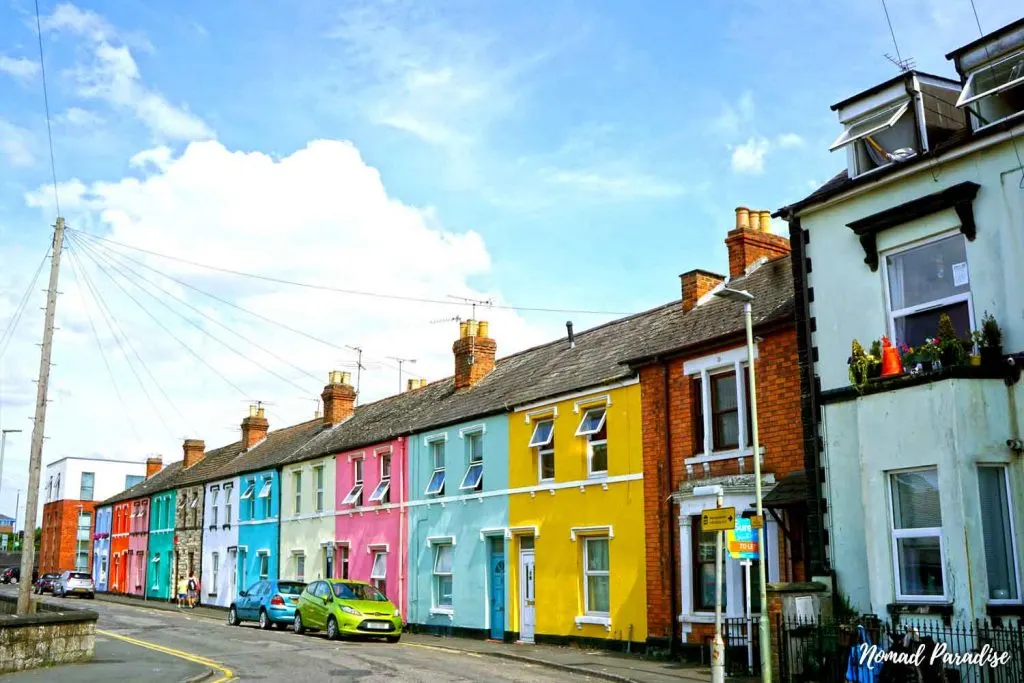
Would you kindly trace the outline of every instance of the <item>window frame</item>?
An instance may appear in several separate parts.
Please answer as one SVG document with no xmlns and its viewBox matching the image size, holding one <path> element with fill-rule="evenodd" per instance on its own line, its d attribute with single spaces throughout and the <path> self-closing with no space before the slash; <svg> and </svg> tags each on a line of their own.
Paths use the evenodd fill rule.
<svg viewBox="0 0 1024 683">
<path fill-rule="evenodd" d="M 95 489 L 95 472 L 82 472 L 80 476 L 80 500 L 92 501 L 94 499 Z M 90 477 L 90 483 L 88 487 L 89 496 L 85 496 L 86 487 L 84 482 L 87 475 Z"/>
<path fill-rule="evenodd" d="M 484 468 L 483 437 L 483 431 L 475 431 L 464 434 L 466 444 L 467 456 L 469 464 L 459 487 L 459 491 L 482 491 Z M 479 443 L 479 459 L 477 459 L 475 451 Z"/>
<path fill-rule="evenodd" d="M 293 503 L 293 514 L 297 515 L 301 514 L 302 504 L 302 472 L 300 468 L 293 471 L 294 498 Z"/>
<path fill-rule="evenodd" d="M 445 448 L 446 442 L 442 439 L 438 439 L 433 441 L 429 442 L 429 446 L 432 469 L 432 473 L 428 481 L 427 486 L 424 492 L 424 496 L 435 496 L 440 497 L 445 495 L 446 471 L 446 457 Z M 438 467 L 438 456 L 440 456 L 440 467 Z"/>
<path fill-rule="evenodd" d="M 851 120 L 844 125 L 844 130 L 831 146 L 828 151 L 832 152 L 895 126 L 910 107 L 911 100 L 907 98 L 899 102 L 886 104 L 870 112 Z M 890 112 L 894 112 L 884 122 L 855 136 L 849 136 L 850 128 L 872 118 L 881 119 Z"/>
<path fill-rule="evenodd" d="M 454 610 L 454 543 L 437 543 L 433 545 L 434 551 L 434 560 L 432 564 L 432 611 L 437 612 L 452 613 Z M 451 584 L 450 597 L 451 601 L 450 604 L 441 604 L 441 592 L 440 587 L 441 581 L 444 577 L 448 578 Z M 449 570 L 445 572 L 438 572 L 438 563 L 443 549 L 450 553 L 451 561 L 451 566 Z"/>
<path fill-rule="evenodd" d="M 1022 595 L 1022 585 L 1019 559 L 1017 553 L 1016 522 L 1014 518 L 1014 506 L 1013 489 L 1010 479 L 1010 465 L 1003 463 L 978 463 L 977 469 L 987 468 L 1001 470 L 1006 494 L 1007 509 L 1006 510 L 1009 527 L 1010 547 L 1007 551 L 1013 563 L 1012 569 L 1016 587 L 1017 597 L 1004 599 L 987 597 L 987 603 L 995 605 L 1017 605 L 1024 604 L 1024 595 Z M 981 522 L 982 531 L 983 549 L 986 548 L 984 522 Z M 986 564 L 986 582 L 987 580 L 987 562 Z M 979 495 L 980 493 L 980 477 L 979 479 Z M 989 595 L 992 589 L 989 585 Z"/>
<path fill-rule="evenodd" d="M 314 478 L 314 511 L 321 514 L 325 508 L 325 465 L 321 464 L 313 468 Z"/>
<path fill-rule="evenodd" d="M 305 561 L 306 557 L 305 552 L 297 552 L 293 554 L 295 562 L 295 571 L 296 581 L 305 582 Z"/>
<path fill-rule="evenodd" d="M 905 341 L 898 338 L 896 331 L 896 320 L 935 309 L 944 308 L 956 303 L 966 302 L 968 307 L 969 328 L 973 330 L 976 323 L 973 302 L 973 291 L 970 275 L 970 262 L 966 248 L 966 236 L 958 229 L 949 230 L 882 251 L 879 255 L 880 269 L 882 273 L 882 282 L 884 293 L 889 336 L 897 347 Z M 888 259 L 892 256 L 958 236 L 964 241 L 966 263 L 968 264 L 968 290 L 963 293 L 945 297 L 895 311 L 893 309 L 888 270 Z"/>
<path fill-rule="evenodd" d="M 342 505 L 352 505 L 358 507 L 363 505 L 362 496 L 364 487 L 363 468 L 363 457 L 352 459 L 353 473 L 353 485 L 349 492 L 342 501 Z"/>
<path fill-rule="evenodd" d="M 583 415 L 578 426 L 575 434 L 577 437 L 590 436 L 600 432 L 605 426 L 607 418 L 607 404 L 583 409 Z M 598 411 L 602 412 L 596 428 L 585 429 L 584 426 L 587 422 L 588 416 Z"/>
<path fill-rule="evenodd" d="M 541 422 L 551 422 L 551 428 L 547 440 L 536 447 L 537 459 L 537 471 L 539 483 L 548 483 L 556 481 L 557 472 L 555 456 L 555 444 L 553 419 L 538 421 L 538 425 Z M 551 458 L 551 469 L 552 473 L 550 477 L 544 477 L 544 460 L 547 455 Z"/>
<path fill-rule="evenodd" d="M 534 429 L 531 434 L 531 438 L 528 444 L 528 448 L 542 448 L 550 445 L 554 438 L 554 417 L 550 418 L 545 418 L 534 420 Z M 538 440 L 538 433 L 543 425 L 550 425 L 546 439 Z"/>
<path fill-rule="evenodd" d="M 375 488 L 370 497 L 368 502 L 379 502 L 383 504 L 390 504 L 391 462 L 391 453 L 381 453 L 379 456 L 379 472 L 380 476 L 378 484 Z"/>
<path fill-rule="evenodd" d="M 369 579 L 369 583 L 386 596 L 387 568 L 387 551 L 381 550 L 371 550 L 373 557 Z M 377 572 L 378 564 L 379 560 L 383 570 L 379 576 Z"/>
<path fill-rule="evenodd" d="M 1024 61 L 1024 50 L 1018 50 L 1010 54 L 982 65 L 969 75 L 955 105 L 958 108 L 963 108 L 983 98 L 998 94 L 1013 87 L 1024 84 L 1024 76 L 1009 81 L 999 86 L 975 95 L 965 97 L 974 80 L 978 75 L 995 67 L 1002 63 L 1015 59 Z"/>
<path fill-rule="evenodd" d="M 690 515 L 691 527 L 690 570 L 691 608 L 694 613 L 706 613 L 715 611 L 714 597 L 709 605 L 704 603 L 702 591 L 698 591 L 702 567 L 709 563 L 713 565 L 717 562 L 715 557 L 708 561 L 701 560 L 699 551 L 702 534 L 707 533 L 713 536 L 718 532 L 710 531 L 706 532 L 702 530 L 701 515 Z M 722 596 L 722 609 L 724 613 L 728 603 L 728 582 L 726 578 L 726 566 L 727 556 L 726 539 L 723 538 Z M 717 537 L 714 542 L 717 544 Z M 767 535 L 765 537 L 767 544 Z"/>
<path fill-rule="evenodd" d="M 603 418 L 601 422 L 602 429 L 596 432 L 588 434 L 586 437 L 587 479 L 598 479 L 607 478 L 609 469 L 608 456 L 608 446 L 607 425 Z M 594 445 L 600 446 L 604 446 L 605 452 L 605 470 L 593 470 Z M 603 434 L 604 438 L 593 438 Z"/>
<path fill-rule="evenodd" d="M 258 566 L 258 573 L 260 577 L 260 580 L 267 580 L 269 576 L 269 552 L 257 552 Z"/>
<path fill-rule="evenodd" d="M 602 535 L 583 536 L 583 598 L 584 616 L 610 618 L 611 598 L 611 586 L 610 537 Z M 608 610 L 604 611 L 590 609 L 589 580 L 590 576 L 607 578 L 608 584 Z M 607 548 L 606 555 L 609 567 L 605 570 L 590 570 L 589 563 L 590 544 L 593 542 L 604 542 Z"/>
<path fill-rule="evenodd" d="M 749 353 L 747 347 L 735 347 L 724 351 L 685 361 L 682 374 L 689 379 L 691 392 L 700 387 L 700 394 L 692 394 L 691 418 L 696 422 L 692 436 L 694 454 L 684 459 L 684 464 L 689 465 L 754 456 L 752 441 L 753 415 L 748 397 L 749 371 Z M 737 373 L 737 400 L 740 407 L 739 442 L 751 444 L 728 450 L 715 450 L 711 420 L 711 396 L 710 381 L 715 375 L 730 372 Z M 754 345 L 754 362 L 759 358 L 759 347 Z M 763 458 L 763 445 L 759 444 L 760 453 L 756 456 Z M 699 432 L 696 427 L 698 417 L 701 425 Z"/>
<path fill-rule="evenodd" d="M 941 513 L 941 487 L 938 483 L 938 465 L 886 471 L 887 494 L 889 506 L 889 526 L 891 546 L 894 592 L 897 602 L 923 604 L 948 602 L 950 590 L 946 568 L 946 548 L 941 526 L 904 529 L 896 529 L 895 498 L 893 490 L 894 478 L 900 475 L 932 471 L 936 472 L 937 492 L 940 497 L 940 515 Z M 939 538 L 940 566 L 943 593 L 939 595 L 910 595 L 902 593 L 898 540 L 914 538 Z"/>
</svg>

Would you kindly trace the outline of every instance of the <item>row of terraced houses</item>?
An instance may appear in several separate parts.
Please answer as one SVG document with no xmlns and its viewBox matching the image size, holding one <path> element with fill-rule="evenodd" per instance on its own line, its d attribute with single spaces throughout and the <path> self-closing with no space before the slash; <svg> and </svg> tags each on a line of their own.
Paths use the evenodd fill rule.
<svg viewBox="0 0 1024 683">
<path fill-rule="evenodd" d="M 701 510 L 714 505 L 702 485 L 722 484 L 726 504 L 749 516 L 755 505 L 754 457 L 761 460 L 768 582 L 797 584 L 821 576 L 859 611 L 966 619 L 1024 614 L 1020 575 L 1023 520 L 1016 504 L 1022 491 L 1019 370 L 1024 339 L 1024 291 L 1017 266 L 1024 258 L 1024 171 L 1017 153 L 1024 130 L 1024 20 L 949 54 L 958 76 L 947 78 L 910 70 L 833 106 L 843 131 L 832 148 L 846 153 L 847 168 L 814 193 L 776 213 L 789 225 L 789 239 L 773 233 L 769 212 L 738 208 L 726 238 L 729 275 L 696 270 L 682 274 L 680 298 L 650 310 L 501 358 L 487 321 L 463 321 L 453 347 L 454 375 L 360 406 L 346 373 L 333 372 L 322 394 L 323 417 L 272 430 L 258 406 L 242 421 L 239 441 L 208 451 L 201 440 L 184 441 L 184 457 L 96 507 L 92 564 L 99 590 L 167 600 L 178 576 L 201 576 L 201 602 L 223 607 L 256 579 L 346 577 L 371 581 L 398 604 L 408 624 L 427 630 L 529 642 L 580 639 L 656 646 L 706 643 L 713 617 L 715 536 L 701 529 Z M 960 338 L 981 327 L 984 311 L 1002 324 L 1000 346 L 985 338 L 986 362 L 908 367 L 902 376 L 851 385 L 850 343 L 887 337 L 902 347 L 926 344 L 944 313 Z M 743 309 L 717 294 L 725 286 L 752 294 L 760 449 L 754 453 Z M 725 561 L 725 614 L 742 616 L 747 599 L 759 613 L 756 572 L 748 589 L 740 562 Z"/>
</svg>

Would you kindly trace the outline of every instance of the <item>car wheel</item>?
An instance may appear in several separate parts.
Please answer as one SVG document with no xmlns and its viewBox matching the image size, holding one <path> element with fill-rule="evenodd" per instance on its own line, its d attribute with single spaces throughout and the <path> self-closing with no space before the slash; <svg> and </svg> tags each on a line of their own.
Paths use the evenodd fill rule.
<svg viewBox="0 0 1024 683">
<path fill-rule="evenodd" d="M 296 611 L 293 623 L 293 631 L 297 634 L 302 635 L 305 631 L 300 613 Z"/>
<path fill-rule="evenodd" d="M 388 643 L 394 644 L 398 643 L 400 640 L 401 636 L 389 636 L 385 638 Z"/>
<path fill-rule="evenodd" d="M 328 619 L 326 627 L 326 635 L 328 640 L 335 640 L 339 637 L 338 626 L 336 620 L 333 616 Z"/>
<path fill-rule="evenodd" d="M 272 624 L 267 613 L 265 609 L 261 609 L 259 616 L 259 625 L 260 629 L 265 630 L 269 630 Z"/>
<path fill-rule="evenodd" d="M 93 593 L 91 593 L 87 595 L 87 597 L 89 600 L 93 600 L 95 598 L 95 594 Z"/>
<path fill-rule="evenodd" d="M 227 621 L 229 625 L 233 626 L 237 626 L 240 624 L 240 620 L 237 614 L 236 608 L 233 606 L 229 609 Z"/>
</svg>

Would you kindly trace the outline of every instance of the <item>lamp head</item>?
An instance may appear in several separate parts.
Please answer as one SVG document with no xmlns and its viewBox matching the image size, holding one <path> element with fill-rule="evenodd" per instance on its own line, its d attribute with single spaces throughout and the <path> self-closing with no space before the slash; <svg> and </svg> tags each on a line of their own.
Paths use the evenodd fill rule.
<svg viewBox="0 0 1024 683">
<path fill-rule="evenodd" d="M 740 290 L 726 287 L 723 288 L 714 292 L 714 296 L 739 303 L 749 303 L 753 301 L 754 297 L 748 292 L 744 290 Z"/>
</svg>

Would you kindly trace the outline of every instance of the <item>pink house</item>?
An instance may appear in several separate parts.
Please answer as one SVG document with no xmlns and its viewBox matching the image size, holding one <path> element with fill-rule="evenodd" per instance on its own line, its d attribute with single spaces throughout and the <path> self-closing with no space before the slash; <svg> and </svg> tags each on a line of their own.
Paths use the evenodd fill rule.
<svg viewBox="0 0 1024 683">
<path fill-rule="evenodd" d="M 127 567 L 126 582 L 123 592 L 140 597 L 144 595 L 146 580 L 146 556 L 148 544 L 149 526 L 149 498 L 143 498 L 130 501 L 130 516 L 128 549 L 126 567 Z"/>
<path fill-rule="evenodd" d="M 407 499 L 406 463 L 407 439 L 402 437 L 393 440 L 335 455 L 336 495 L 335 536 L 337 544 L 333 571 L 336 578 L 348 578 L 370 582 L 378 587 L 405 614 L 407 594 L 407 527 L 406 510 L 402 505 Z"/>
</svg>

